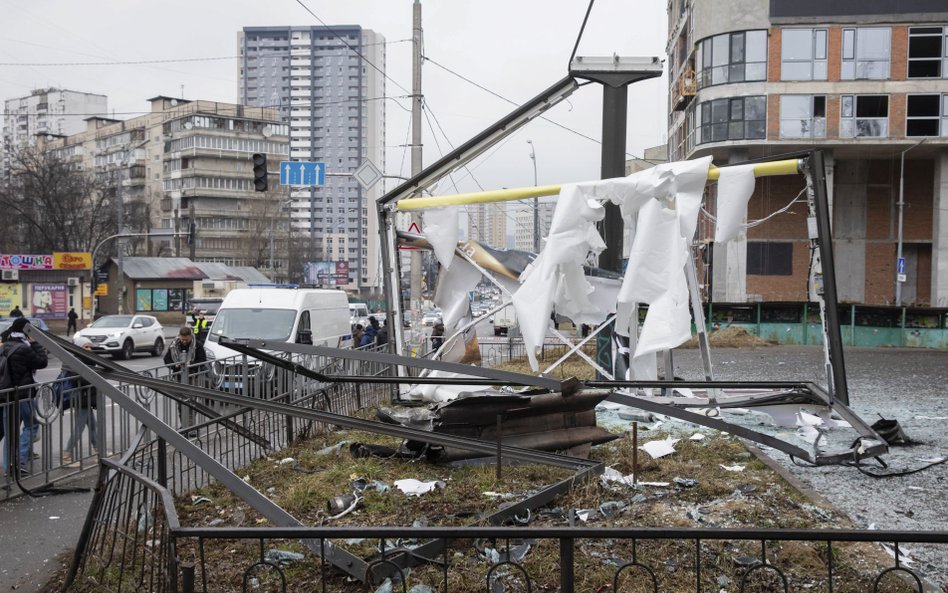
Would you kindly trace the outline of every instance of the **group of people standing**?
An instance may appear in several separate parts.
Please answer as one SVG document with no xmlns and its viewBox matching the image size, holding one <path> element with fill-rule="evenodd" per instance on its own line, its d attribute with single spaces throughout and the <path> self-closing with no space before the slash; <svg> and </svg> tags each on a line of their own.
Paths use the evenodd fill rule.
<svg viewBox="0 0 948 593">
<path fill-rule="evenodd" d="M 380 346 L 386 344 L 388 340 L 387 330 L 379 322 L 375 316 L 368 317 L 368 327 L 361 324 L 356 324 L 352 332 L 353 343 L 353 347 L 376 346 Z"/>
</svg>

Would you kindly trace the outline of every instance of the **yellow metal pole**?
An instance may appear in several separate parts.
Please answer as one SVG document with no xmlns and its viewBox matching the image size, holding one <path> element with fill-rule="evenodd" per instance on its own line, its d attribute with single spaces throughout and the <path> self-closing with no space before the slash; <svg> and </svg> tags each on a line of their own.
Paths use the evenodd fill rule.
<svg viewBox="0 0 948 593">
<path fill-rule="evenodd" d="M 560 192 L 562 185 L 548 185 L 546 186 L 517 188 L 460 194 L 414 198 L 399 200 L 397 206 L 400 211 L 409 211 L 420 210 L 438 207 L 510 201 L 536 197 L 556 195 Z M 800 160 L 796 159 L 785 160 L 753 164 L 755 177 L 787 175 L 799 173 Z M 720 168 L 713 166 L 709 167 L 708 180 L 717 180 L 720 176 Z"/>
</svg>

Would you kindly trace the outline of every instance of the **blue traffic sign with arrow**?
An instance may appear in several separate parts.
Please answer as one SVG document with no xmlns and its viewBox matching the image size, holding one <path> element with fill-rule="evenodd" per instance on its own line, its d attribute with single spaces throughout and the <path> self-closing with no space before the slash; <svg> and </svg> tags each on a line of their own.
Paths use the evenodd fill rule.
<svg viewBox="0 0 948 593">
<path fill-rule="evenodd" d="M 313 187 L 322 186 L 325 181 L 325 163 L 321 162 L 295 161 L 282 161 L 280 164 L 280 185 L 302 187 Z"/>
</svg>

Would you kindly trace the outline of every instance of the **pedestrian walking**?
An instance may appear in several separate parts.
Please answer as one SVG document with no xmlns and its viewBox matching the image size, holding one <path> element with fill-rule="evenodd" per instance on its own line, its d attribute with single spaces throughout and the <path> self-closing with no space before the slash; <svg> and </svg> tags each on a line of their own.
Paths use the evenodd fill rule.
<svg viewBox="0 0 948 593">
<path fill-rule="evenodd" d="M 65 391 L 64 396 L 69 396 L 70 406 L 73 411 L 73 428 L 63 454 L 63 462 L 68 465 L 81 458 L 82 456 L 78 446 L 84 431 L 88 426 L 91 450 L 97 453 L 97 425 L 96 414 L 98 394 L 95 387 L 71 369 L 66 369 L 65 378 L 75 378 L 75 384 L 71 390 Z M 75 344 L 87 351 L 92 351 L 93 343 L 88 339 L 80 336 Z"/>
<path fill-rule="evenodd" d="M 352 341 L 353 347 L 357 348 L 361 346 L 361 341 L 364 334 L 364 328 L 362 324 L 356 324 L 354 329 L 352 332 Z"/>
<path fill-rule="evenodd" d="M 12 400 L 19 403 L 6 406 L 3 421 L 5 429 L 6 445 L 3 452 L 3 466 L 5 471 L 9 472 L 11 467 L 10 458 L 15 456 L 18 463 L 14 463 L 13 467 L 18 469 L 20 476 L 29 475 L 29 464 L 32 459 L 32 446 L 38 426 L 35 416 L 34 398 L 36 394 L 36 382 L 35 371 L 45 368 L 48 363 L 47 352 L 42 346 L 26 336 L 23 329 L 30 322 L 20 315 L 0 337 L 4 343 L 0 355 L 6 357 L 11 386 L 16 388 L 12 395 Z"/>
<path fill-rule="evenodd" d="M 67 315 L 68 322 L 67 327 L 67 335 L 71 335 L 77 331 L 77 325 L 78 315 L 72 307 L 70 309 Z"/>
<path fill-rule="evenodd" d="M 358 346 L 375 346 L 379 327 L 379 323 L 374 316 L 369 316 L 369 326 L 365 328 L 359 343 Z"/>
<path fill-rule="evenodd" d="M 207 359 L 204 346 L 195 339 L 193 329 L 188 326 L 184 326 L 179 329 L 178 335 L 169 347 L 164 356 L 164 361 L 177 376 L 178 382 L 192 381 L 198 370 L 193 368 L 206 363 Z M 180 403 L 178 405 L 179 420 L 182 427 L 189 427 L 195 425 L 195 414 L 193 408 Z M 194 430 L 185 435 L 191 438 L 197 436 Z"/>
<path fill-rule="evenodd" d="M 22 318 L 23 314 L 18 305 L 16 305 L 9 315 L 10 318 Z"/>
</svg>

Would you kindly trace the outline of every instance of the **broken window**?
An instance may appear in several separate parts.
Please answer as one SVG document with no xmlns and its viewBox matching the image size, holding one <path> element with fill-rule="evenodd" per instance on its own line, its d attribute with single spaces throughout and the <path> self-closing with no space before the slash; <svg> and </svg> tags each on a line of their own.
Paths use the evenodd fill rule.
<svg viewBox="0 0 948 593">
<path fill-rule="evenodd" d="M 948 42 L 946 42 L 943 27 L 911 27 L 909 33 L 908 72 L 908 78 L 939 78 L 945 74 L 948 63 Z"/>
<path fill-rule="evenodd" d="M 747 241 L 747 275 L 793 275 L 793 244 L 789 242 L 759 242 Z"/>
<path fill-rule="evenodd" d="M 891 50 L 891 30 L 887 26 L 877 28 L 859 28 L 843 29 L 843 38 L 841 80 L 865 79 L 888 79 Z"/>
<path fill-rule="evenodd" d="M 780 99 L 780 138 L 824 138 L 826 129 L 825 109 L 826 101 L 826 96 L 796 95 L 782 95 Z"/>
<path fill-rule="evenodd" d="M 843 95 L 841 99 L 840 112 L 840 137 L 884 137 L 888 135 L 888 95 Z"/>
<path fill-rule="evenodd" d="M 942 102 L 942 95 L 934 94 L 912 95 L 907 96 L 906 125 L 906 136 L 938 136 Z"/>
</svg>

